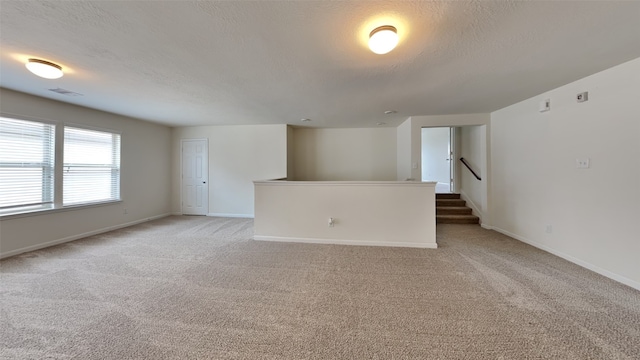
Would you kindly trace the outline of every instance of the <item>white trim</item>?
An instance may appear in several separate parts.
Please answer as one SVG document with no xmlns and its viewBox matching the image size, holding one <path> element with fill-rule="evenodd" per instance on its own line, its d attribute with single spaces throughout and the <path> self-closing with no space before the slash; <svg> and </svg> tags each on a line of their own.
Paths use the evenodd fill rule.
<svg viewBox="0 0 640 360">
<path fill-rule="evenodd" d="M 54 120 L 46 118 L 42 118 L 17 114 L 0 111 L 0 117 L 2 117 L 12 119 L 28 121 L 35 122 L 40 122 L 56 126 L 60 125 L 63 123 L 60 121 Z"/>
<path fill-rule="evenodd" d="M 585 261 L 551 248 L 547 246 L 512 233 L 506 230 L 496 227 L 486 227 L 525 243 L 552 254 L 585 268 L 635 289 L 640 291 L 640 282 L 638 282 L 604 269 Z"/>
<path fill-rule="evenodd" d="M 286 186 L 412 186 L 431 187 L 435 187 L 437 182 L 433 181 L 421 182 L 423 181 L 294 181 L 272 180 L 257 180 L 253 181 L 255 185 Z"/>
<path fill-rule="evenodd" d="M 89 130 L 101 132 L 105 132 L 120 135 L 122 136 L 122 131 L 120 130 L 116 130 L 89 125 L 82 124 L 70 122 L 63 122 L 63 127 L 67 127 L 74 128 L 82 130 Z"/>
<path fill-rule="evenodd" d="M 6 211 L 5 213 L 0 212 L 0 221 L 26 217 L 44 215 L 53 213 L 77 210 L 83 210 L 89 208 L 97 207 L 116 204 L 123 203 L 123 200 L 112 200 L 89 203 L 73 204 L 59 207 L 55 207 L 41 208 L 30 210 L 10 212 Z"/>
<path fill-rule="evenodd" d="M 453 126 L 449 126 L 449 137 L 450 161 L 449 165 L 450 179 L 448 183 L 450 192 L 455 194 L 458 188 L 457 179 L 458 174 L 457 167 L 458 150 L 457 137 L 457 128 Z"/>
<path fill-rule="evenodd" d="M 218 217 L 237 218 L 254 218 L 254 214 L 242 214 L 224 213 L 209 213 L 205 216 L 214 217 Z"/>
<path fill-rule="evenodd" d="M 182 212 L 173 212 L 171 213 L 170 214 L 170 215 L 175 216 L 179 216 L 183 215 Z"/>
<path fill-rule="evenodd" d="M 420 248 L 437 249 L 437 243 L 420 243 L 398 242 L 369 241 L 365 240 L 352 240 L 330 239 L 306 238 L 294 238 L 288 237 L 268 236 L 254 235 L 253 239 L 257 241 L 291 242 L 298 243 L 328 244 L 343 245 L 370 246 L 402 247 Z"/>
<path fill-rule="evenodd" d="M 119 229 L 162 218 L 171 215 L 168 213 L 158 215 L 130 222 L 112 226 L 80 234 L 69 236 L 64 238 L 30 246 L 0 254 L 0 259 L 6 258 L 27 252 L 37 250 L 56 245 L 72 241 L 91 236 Z"/>
</svg>

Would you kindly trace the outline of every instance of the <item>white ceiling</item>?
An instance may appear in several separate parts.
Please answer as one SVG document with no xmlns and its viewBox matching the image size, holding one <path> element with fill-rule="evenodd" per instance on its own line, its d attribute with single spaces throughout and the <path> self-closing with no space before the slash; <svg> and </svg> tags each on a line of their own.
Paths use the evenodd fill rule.
<svg viewBox="0 0 640 360">
<path fill-rule="evenodd" d="M 640 1 L 433 1 L 274 1 L 236 2 L 193 1 L 0 1 L 1 87 L 173 126 L 228 124 L 289 124 L 318 127 L 371 127 L 382 121 L 393 127 L 411 115 L 425 115 L 490 112 L 640 56 Z M 400 38 L 399 46 L 387 55 L 376 55 L 367 49 L 368 32 L 382 24 L 396 25 Z M 62 64 L 67 75 L 57 80 L 40 79 L 30 74 L 23 65 L 28 57 L 36 57 Z M 50 88 L 61 88 L 83 94 L 74 98 L 52 92 Z M 385 115 L 384 110 L 397 110 L 397 114 Z M 310 118 L 314 121 L 301 123 L 300 118 Z"/>
</svg>

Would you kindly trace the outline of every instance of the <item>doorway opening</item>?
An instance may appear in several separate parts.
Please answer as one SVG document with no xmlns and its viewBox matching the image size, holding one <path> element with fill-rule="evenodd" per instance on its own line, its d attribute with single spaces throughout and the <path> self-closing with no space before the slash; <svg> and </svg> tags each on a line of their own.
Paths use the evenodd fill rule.
<svg viewBox="0 0 640 360">
<path fill-rule="evenodd" d="M 422 172 L 421 177 L 421 181 L 437 181 L 435 193 L 455 193 L 454 175 L 455 167 L 455 127 L 434 127 L 432 128 L 421 128 L 421 168 Z"/>
</svg>

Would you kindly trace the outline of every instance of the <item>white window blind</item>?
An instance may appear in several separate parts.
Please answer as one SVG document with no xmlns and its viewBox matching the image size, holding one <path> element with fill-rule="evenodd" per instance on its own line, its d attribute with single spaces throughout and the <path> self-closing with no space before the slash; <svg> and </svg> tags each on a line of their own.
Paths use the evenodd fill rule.
<svg viewBox="0 0 640 360">
<path fill-rule="evenodd" d="M 64 127 L 64 134 L 63 197 L 63 205 L 71 205 L 116 200 L 120 200 L 120 134 L 70 127 Z"/>
<path fill-rule="evenodd" d="M 54 191 L 54 154 L 55 126 L 50 124 L 0 117 L 0 210 L 29 206 L 43 206 L 53 203 Z"/>
</svg>

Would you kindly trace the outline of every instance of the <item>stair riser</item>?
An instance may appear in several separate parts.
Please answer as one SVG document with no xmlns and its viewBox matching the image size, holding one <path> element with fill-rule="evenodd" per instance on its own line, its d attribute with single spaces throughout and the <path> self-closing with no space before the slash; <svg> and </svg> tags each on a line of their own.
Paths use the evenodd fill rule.
<svg viewBox="0 0 640 360">
<path fill-rule="evenodd" d="M 478 224 L 480 219 L 476 218 L 452 219 L 440 218 L 436 217 L 436 223 L 443 224 Z"/>
<path fill-rule="evenodd" d="M 436 195 L 436 199 L 460 199 L 460 194 L 441 193 L 437 194 Z"/>
<path fill-rule="evenodd" d="M 445 209 L 436 207 L 436 215 L 468 215 L 472 214 L 472 209 L 467 207 L 462 208 L 458 209 Z"/>
<path fill-rule="evenodd" d="M 466 203 L 464 200 L 457 200 L 452 199 L 448 200 L 436 200 L 436 206 L 457 207 L 464 207 Z"/>
</svg>

